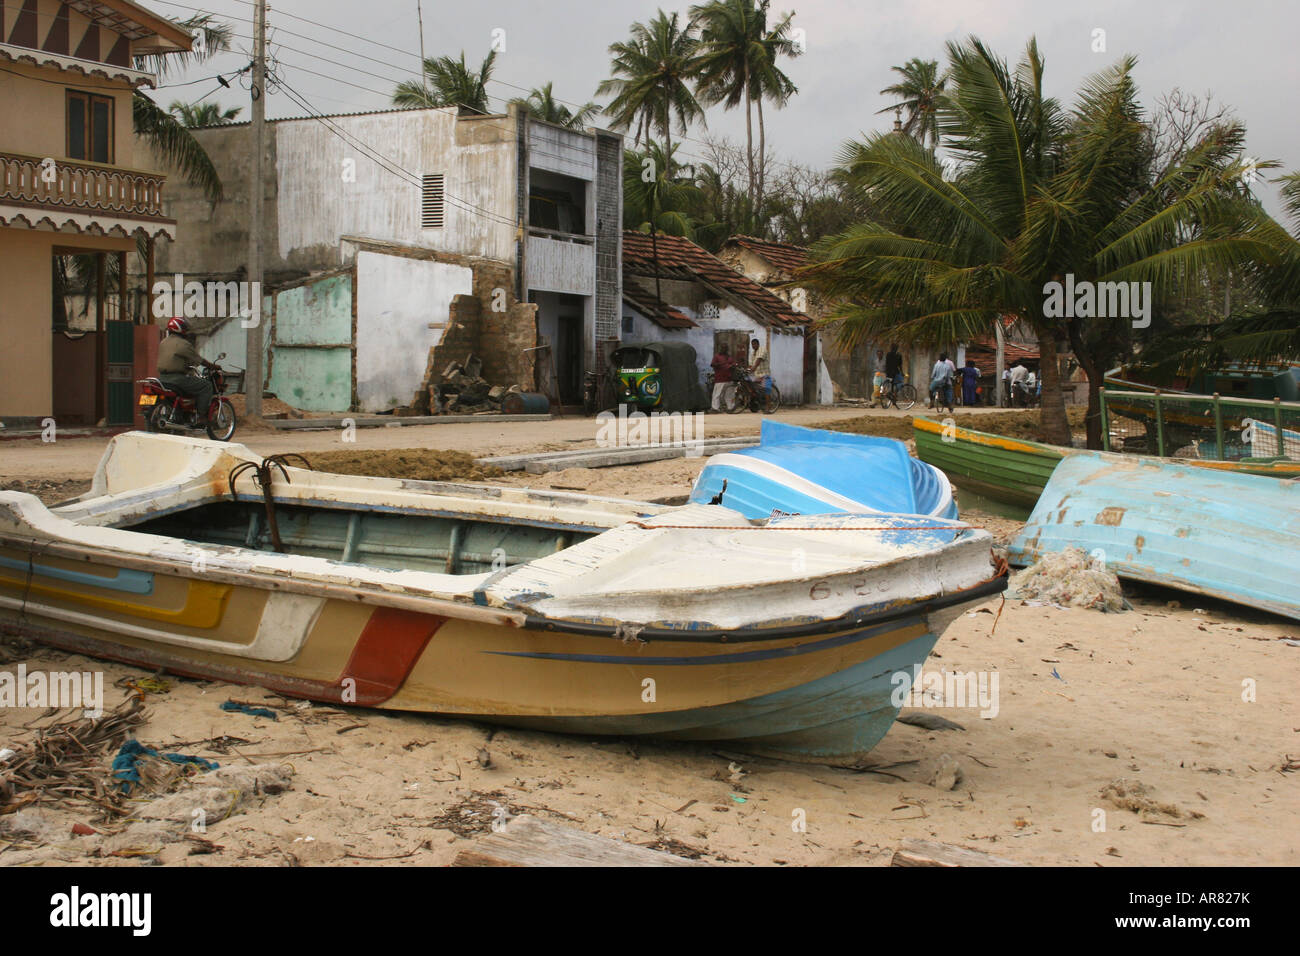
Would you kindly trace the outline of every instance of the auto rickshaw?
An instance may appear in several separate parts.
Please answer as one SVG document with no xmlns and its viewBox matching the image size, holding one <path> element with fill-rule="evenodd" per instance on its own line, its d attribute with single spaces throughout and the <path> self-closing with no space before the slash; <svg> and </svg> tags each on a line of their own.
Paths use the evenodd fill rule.
<svg viewBox="0 0 1300 956">
<path fill-rule="evenodd" d="M 611 360 L 615 373 L 617 402 L 644 412 L 689 412 L 706 410 L 709 401 L 700 383 L 696 352 L 691 345 L 680 342 L 635 342 L 624 344 L 612 353 Z"/>
</svg>

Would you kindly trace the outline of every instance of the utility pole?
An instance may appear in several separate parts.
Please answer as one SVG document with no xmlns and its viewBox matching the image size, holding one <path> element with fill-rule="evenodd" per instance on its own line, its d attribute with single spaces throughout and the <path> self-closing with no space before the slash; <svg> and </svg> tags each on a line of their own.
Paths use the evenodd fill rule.
<svg viewBox="0 0 1300 956">
<path fill-rule="evenodd" d="M 420 0 L 417 0 L 417 14 L 420 43 L 421 72 L 422 86 L 424 86 L 426 74 L 424 70 L 425 50 L 422 21 L 422 12 Z"/>
<path fill-rule="evenodd" d="M 249 192 L 250 208 L 249 260 L 246 278 L 249 284 L 253 313 L 247 332 L 247 353 L 245 379 L 246 414 L 261 417 L 264 384 L 263 355 L 262 297 L 263 267 L 262 256 L 264 187 L 263 168 L 265 126 L 265 41 L 267 0 L 256 0 L 254 35 L 254 59 L 252 75 L 251 101 L 252 117 L 251 132 L 253 144 L 252 179 Z"/>
</svg>

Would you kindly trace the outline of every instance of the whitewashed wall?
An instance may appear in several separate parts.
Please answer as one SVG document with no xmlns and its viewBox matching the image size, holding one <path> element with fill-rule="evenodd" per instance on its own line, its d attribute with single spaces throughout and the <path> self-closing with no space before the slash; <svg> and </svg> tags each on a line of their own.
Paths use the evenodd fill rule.
<svg viewBox="0 0 1300 956">
<path fill-rule="evenodd" d="M 430 349 L 439 342 L 443 329 L 429 329 L 429 323 L 446 324 L 454 295 L 472 293 L 473 273 L 469 267 L 362 251 L 357 256 L 357 327 L 356 340 L 357 394 L 362 411 L 375 412 L 410 403 L 423 378 Z"/>
<path fill-rule="evenodd" d="M 332 117 L 330 121 L 347 135 L 412 175 L 416 182 L 390 171 L 314 119 L 284 120 L 272 124 L 276 135 L 278 202 L 278 252 L 292 264 L 295 250 L 328 250 L 337 257 L 341 235 L 357 235 L 420 245 L 454 253 L 513 261 L 516 211 L 516 141 L 511 119 L 503 115 L 458 121 L 453 108 Z M 422 229 L 420 176 L 442 172 L 446 194 L 444 227 Z"/>
</svg>

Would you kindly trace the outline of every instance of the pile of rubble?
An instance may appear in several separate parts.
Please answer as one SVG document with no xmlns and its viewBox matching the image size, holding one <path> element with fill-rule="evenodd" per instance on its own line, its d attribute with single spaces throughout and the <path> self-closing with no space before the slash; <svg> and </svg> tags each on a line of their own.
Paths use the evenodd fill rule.
<svg viewBox="0 0 1300 956">
<path fill-rule="evenodd" d="M 443 370 L 440 383 L 429 387 L 430 410 L 432 414 L 458 413 L 463 414 L 500 412 L 502 403 L 508 394 L 524 391 L 521 386 L 494 386 L 481 376 L 482 361 L 471 354 L 464 363 L 452 362 Z"/>
</svg>

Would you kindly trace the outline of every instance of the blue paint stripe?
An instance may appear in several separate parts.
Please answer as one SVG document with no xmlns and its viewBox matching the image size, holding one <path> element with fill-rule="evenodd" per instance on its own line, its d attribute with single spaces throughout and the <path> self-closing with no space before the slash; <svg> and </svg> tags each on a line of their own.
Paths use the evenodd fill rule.
<svg viewBox="0 0 1300 956">
<path fill-rule="evenodd" d="M 128 569 L 118 568 L 114 577 L 110 578 L 39 564 L 32 565 L 25 561 L 0 557 L 0 567 L 28 573 L 29 571 L 35 575 L 74 583 L 134 594 L 149 595 L 153 594 L 154 578 L 152 573 Z"/>
<path fill-rule="evenodd" d="M 579 654 L 543 652 L 521 652 L 485 651 L 489 654 L 537 659 L 589 663 L 676 666 L 702 666 L 729 663 L 747 663 L 785 657 L 793 657 L 850 644 L 900 630 L 920 622 L 920 618 L 905 618 L 862 630 L 856 630 L 819 641 L 792 647 L 764 649 L 703 657 Z"/>
</svg>

